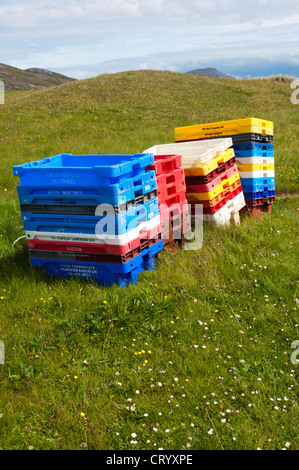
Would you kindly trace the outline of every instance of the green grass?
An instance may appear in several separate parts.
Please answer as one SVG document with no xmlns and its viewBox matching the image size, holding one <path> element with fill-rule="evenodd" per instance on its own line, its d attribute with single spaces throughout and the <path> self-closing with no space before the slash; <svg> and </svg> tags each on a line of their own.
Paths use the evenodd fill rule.
<svg viewBox="0 0 299 470">
<path fill-rule="evenodd" d="M 291 104 L 289 84 L 264 81 L 229 81 L 162 72 L 127 72 L 73 83 L 44 91 L 8 93 L 5 106 L 0 107 L 0 127 L 2 139 L 0 186 L 0 339 L 5 343 L 6 361 L 0 368 L 0 448 L 6 449 L 160 449 L 283 449 L 290 442 L 290 449 L 298 449 L 298 365 L 292 363 L 292 342 L 298 339 L 298 141 L 298 108 Z M 90 153 L 139 152 L 157 143 L 172 142 L 174 126 L 249 116 L 273 120 L 275 125 L 275 150 L 278 197 L 271 214 L 255 219 L 243 217 L 240 226 L 221 229 L 205 225 L 203 247 L 197 251 L 162 252 L 158 257 L 155 271 L 142 273 L 137 286 L 105 288 L 76 280 L 50 280 L 42 273 L 31 268 L 23 239 L 12 243 L 24 234 L 16 191 L 17 180 L 12 173 L 12 165 L 60 153 Z"/>
</svg>

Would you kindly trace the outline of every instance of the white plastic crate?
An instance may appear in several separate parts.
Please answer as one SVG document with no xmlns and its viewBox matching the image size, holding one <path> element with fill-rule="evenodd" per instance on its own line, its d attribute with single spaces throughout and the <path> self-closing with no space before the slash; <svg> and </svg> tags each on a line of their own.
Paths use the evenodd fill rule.
<svg viewBox="0 0 299 470">
<path fill-rule="evenodd" d="M 236 197 L 231 200 L 227 201 L 226 206 L 228 209 L 230 213 L 238 213 L 242 208 L 246 206 L 246 204 L 243 192 L 239 194 Z"/>
<path fill-rule="evenodd" d="M 274 159 L 273 157 L 236 157 L 236 163 L 239 164 L 243 165 L 244 164 L 271 164 L 271 165 L 275 164 Z"/>
<path fill-rule="evenodd" d="M 177 154 L 182 156 L 182 164 L 183 168 L 197 168 L 212 160 L 216 157 L 225 153 L 228 148 L 232 147 L 233 143 L 232 138 L 215 139 L 179 143 L 163 144 L 154 146 L 144 151 L 143 153 L 152 153 L 155 155 L 173 155 Z"/>
<path fill-rule="evenodd" d="M 99 244 L 123 245 L 132 241 L 140 236 L 142 232 L 146 232 L 150 230 L 155 228 L 160 225 L 160 215 L 147 222 L 142 222 L 139 226 L 121 235 L 107 235 L 103 234 L 99 235 L 95 235 L 80 233 L 79 234 L 73 233 L 51 232 L 25 231 L 26 239 L 31 240 L 35 239 L 53 241 L 64 241 L 79 242 Z"/>
<path fill-rule="evenodd" d="M 271 170 L 267 171 L 239 171 L 239 174 L 240 178 L 275 178 L 275 171 Z"/>
<path fill-rule="evenodd" d="M 222 225 L 228 223 L 231 217 L 231 214 L 227 206 L 223 206 L 220 210 L 213 214 L 204 214 L 203 217 L 203 221 L 206 222 L 214 222 L 219 225 Z"/>
</svg>

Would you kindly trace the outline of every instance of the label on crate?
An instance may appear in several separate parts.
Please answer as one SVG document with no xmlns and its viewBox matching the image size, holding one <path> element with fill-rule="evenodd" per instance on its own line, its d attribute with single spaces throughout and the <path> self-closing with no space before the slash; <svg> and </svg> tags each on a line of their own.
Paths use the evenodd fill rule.
<svg viewBox="0 0 299 470">
<path fill-rule="evenodd" d="M 82 190 L 50 190 L 50 188 L 47 192 L 48 195 L 59 195 L 70 196 L 74 196 L 83 195 L 84 194 Z"/>
<path fill-rule="evenodd" d="M 66 272 L 70 274 L 78 275 L 82 275 L 89 276 L 87 275 L 97 274 L 97 270 L 96 270 L 95 266 L 82 266 L 78 267 L 65 264 L 61 264 L 61 270 L 62 272 Z"/>
</svg>

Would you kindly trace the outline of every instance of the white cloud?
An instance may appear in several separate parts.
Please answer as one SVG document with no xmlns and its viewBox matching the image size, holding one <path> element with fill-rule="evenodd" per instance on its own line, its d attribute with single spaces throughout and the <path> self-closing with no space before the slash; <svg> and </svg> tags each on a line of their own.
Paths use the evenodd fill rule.
<svg viewBox="0 0 299 470">
<path fill-rule="evenodd" d="M 0 54 L 2 62 L 22 68 L 31 66 L 74 71 L 80 66 L 77 72 L 81 79 L 83 73 L 93 73 L 105 66 L 118 69 L 131 64 L 131 68 L 164 68 L 174 70 L 181 69 L 186 62 L 214 65 L 215 61 L 240 60 L 258 57 L 267 59 L 271 56 L 275 62 L 280 57 L 287 61 L 295 61 L 297 56 L 297 41 L 299 21 L 299 4 L 290 0 L 256 0 L 245 5 L 241 0 L 49 0 L 11 0 L 5 4 L 0 4 Z M 157 55 L 164 51 L 172 51 L 162 56 Z"/>
</svg>

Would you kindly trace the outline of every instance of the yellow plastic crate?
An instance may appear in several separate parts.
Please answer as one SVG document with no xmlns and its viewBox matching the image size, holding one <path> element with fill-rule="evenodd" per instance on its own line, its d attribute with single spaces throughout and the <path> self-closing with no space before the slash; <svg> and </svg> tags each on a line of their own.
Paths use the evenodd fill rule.
<svg viewBox="0 0 299 470">
<path fill-rule="evenodd" d="M 214 137 L 227 136 L 246 133 L 254 133 L 266 135 L 273 135 L 274 131 L 274 125 L 272 121 L 267 121 L 255 118 L 246 118 L 237 120 L 225 121 L 205 124 L 201 124 L 183 127 L 179 127 L 175 128 L 175 141 L 178 142 L 194 140 Z"/>
<path fill-rule="evenodd" d="M 275 165 L 273 164 L 238 164 L 238 170 L 241 171 L 274 171 L 274 169 Z"/>
<path fill-rule="evenodd" d="M 235 156 L 234 149 L 230 148 L 229 148 L 222 154 L 214 158 L 214 159 L 207 163 L 199 167 L 193 168 L 184 168 L 185 177 L 186 176 L 204 176 L 208 174 L 214 170 L 218 168 L 219 165 L 224 163 L 228 161 L 234 157 Z"/>
<path fill-rule="evenodd" d="M 221 193 L 223 192 L 237 181 L 240 180 L 239 174 L 237 173 L 236 173 L 229 178 L 222 181 L 220 185 L 219 185 L 211 191 L 210 192 L 196 193 L 187 193 L 186 196 L 188 202 L 197 201 L 211 200 L 213 199 Z"/>
</svg>

